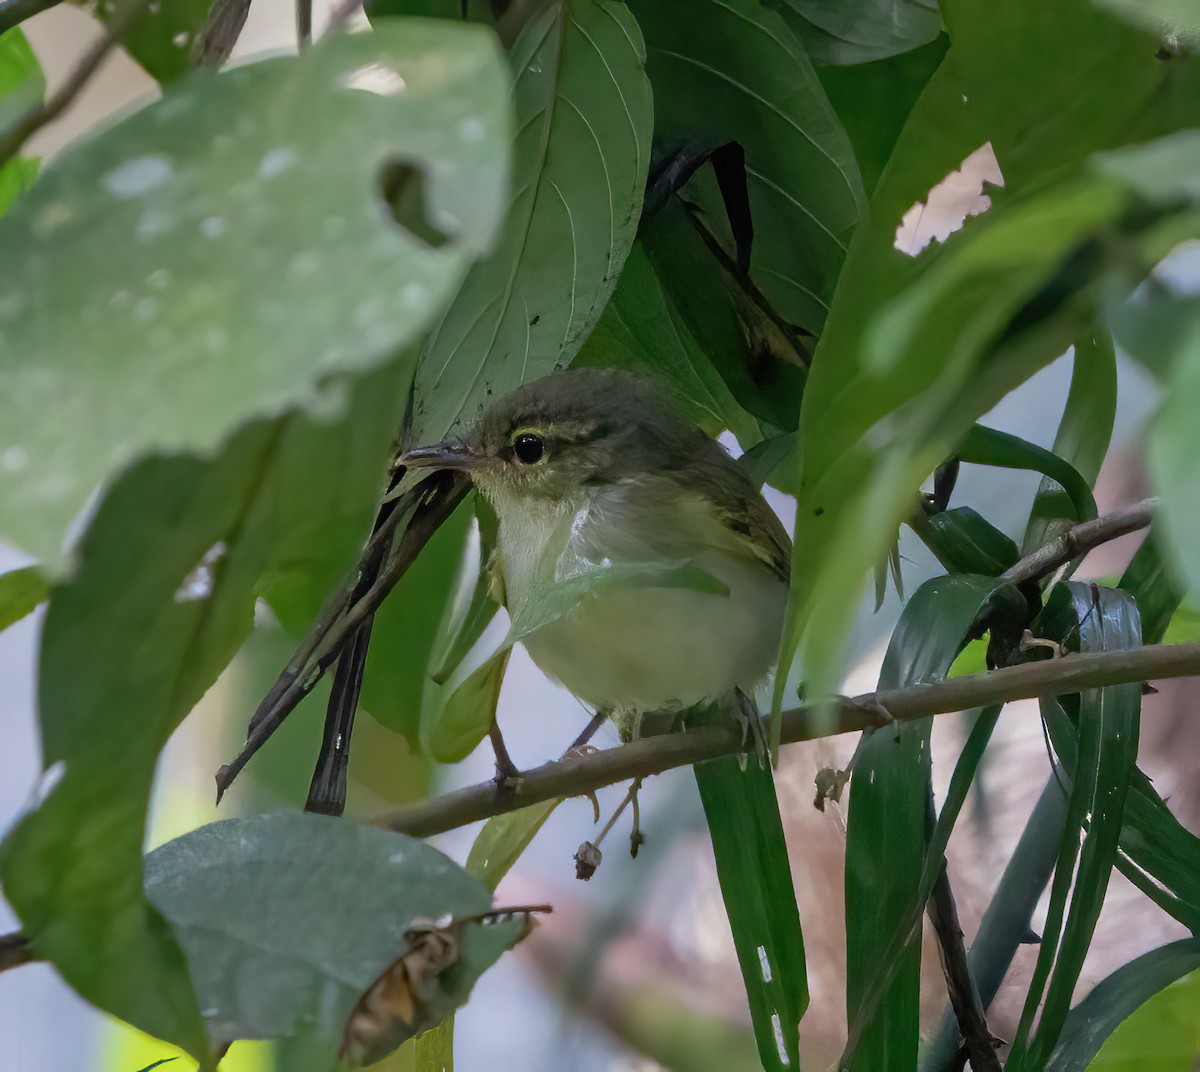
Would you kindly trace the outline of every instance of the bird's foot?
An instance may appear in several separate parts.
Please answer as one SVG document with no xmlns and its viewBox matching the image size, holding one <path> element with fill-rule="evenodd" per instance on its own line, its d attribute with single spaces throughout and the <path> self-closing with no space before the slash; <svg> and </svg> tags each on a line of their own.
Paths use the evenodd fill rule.
<svg viewBox="0 0 1200 1072">
<path fill-rule="evenodd" d="M 765 719 L 759 712 L 753 699 L 739 689 L 736 693 L 735 718 L 741 729 L 741 742 L 743 749 L 749 752 L 752 746 L 761 767 L 768 768 L 770 754 Z"/>
</svg>

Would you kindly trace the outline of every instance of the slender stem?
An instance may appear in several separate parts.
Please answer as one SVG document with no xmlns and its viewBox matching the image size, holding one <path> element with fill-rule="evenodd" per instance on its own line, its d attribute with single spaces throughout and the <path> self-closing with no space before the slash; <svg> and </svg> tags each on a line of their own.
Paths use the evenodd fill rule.
<svg viewBox="0 0 1200 1072">
<path fill-rule="evenodd" d="M 1003 574 L 1003 580 L 1019 584 L 1048 575 L 1074 558 L 1104 543 L 1146 527 L 1151 523 L 1154 503 L 1151 499 L 1074 526 L 1061 535 L 1020 560 Z"/>
<path fill-rule="evenodd" d="M 312 44 L 312 27 L 313 23 L 312 14 L 312 0 L 296 0 L 295 9 L 298 47 L 302 49 Z"/>
<path fill-rule="evenodd" d="M 887 724 L 887 718 L 902 721 L 1044 695 L 1062 695 L 1118 683 L 1200 675 L 1200 643 L 1173 645 L 1156 645 L 1124 651 L 1068 655 L 1058 659 L 995 670 L 941 682 L 835 700 L 821 708 L 804 706 L 783 713 L 781 741 L 791 743 Z M 525 772 L 520 786 L 500 791 L 490 782 L 415 803 L 376 818 L 378 825 L 422 838 L 555 798 L 586 795 L 604 786 L 743 751 L 740 729 L 731 723 L 658 736 L 586 755 L 573 754 Z"/>
<path fill-rule="evenodd" d="M 34 134 L 62 114 L 74 101 L 135 20 L 143 13 L 148 0 L 129 0 L 115 11 L 108 22 L 104 37 L 88 50 L 58 92 L 45 101 L 42 105 L 28 112 L 9 129 L 0 140 L 0 167 L 14 158 Z"/>
<path fill-rule="evenodd" d="M 0 936 L 0 972 L 40 959 L 33 953 L 29 941 L 22 934 L 14 933 Z"/>
<path fill-rule="evenodd" d="M 190 59 L 192 66 L 220 68 L 228 59 L 240 36 L 248 16 L 251 0 L 214 0 L 204 24 L 193 43 Z"/>
</svg>

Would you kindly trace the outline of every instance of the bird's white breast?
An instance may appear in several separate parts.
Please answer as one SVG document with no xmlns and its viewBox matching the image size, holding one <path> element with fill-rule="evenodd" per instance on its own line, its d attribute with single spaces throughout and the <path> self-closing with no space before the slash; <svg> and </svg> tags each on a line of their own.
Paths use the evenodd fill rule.
<svg viewBox="0 0 1200 1072">
<path fill-rule="evenodd" d="M 515 501 L 495 503 L 501 520 L 497 549 L 509 611 L 515 623 L 553 595 L 554 584 L 578 583 L 580 570 L 587 566 L 600 575 L 586 597 L 521 639 L 536 664 L 588 704 L 625 713 L 682 709 L 730 694 L 736 686 L 749 692 L 767 674 L 776 652 L 787 593 L 786 585 L 762 563 L 715 548 L 699 549 L 691 562 L 728 589 L 728 595 L 686 587 L 654 586 L 653 576 L 644 584 L 604 585 L 602 571 L 614 565 L 606 559 L 581 563 L 573 558 L 572 532 L 587 522 L 587 506 L 568 502 Z"/>
</svg>

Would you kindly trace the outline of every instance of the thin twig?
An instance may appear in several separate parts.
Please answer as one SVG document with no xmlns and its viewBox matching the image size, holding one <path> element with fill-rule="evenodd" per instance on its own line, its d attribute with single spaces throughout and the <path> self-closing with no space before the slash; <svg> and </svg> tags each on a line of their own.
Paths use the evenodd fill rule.
<svg viewBox="0 0 1200 1072">
<path fill-rule="evenodd" d="M 33 953 L 29 940 L 23 935 L 19 933 L 0 936 L 0 972 L 8 970 L 40 959 Z"/>
<path fill-rule="evenodd" d="M 783 713 L 781 742 L 792 743 L 889 724 L 880 711 L 885 709 L 896 722 L 1044 695 L 1062 695 L 1125 682 L 1200 675 L 1200 643 L 1173 645 L 1156 645 L 1124 651 L 1067 655 L 1060 659 L 1000 669 L 946 681 L 836 700 L 823 708 L 801 707 Z M 425 837 L 552 799 L 586 795 L 604 786 L 743 751 L 740 729 L 731 722 L 729 726 L 710 726 L 643 739 L 630 744 L 555 761 L 524 772 L 521 786 L 501 792 L 490 782 L 415 803 L 376 818 L 376 824 L 417 837 Z"/>
<path fill-rule="evenodd" d="M 1135 505 L 1074 526 L 1061 535 L 1020 560 L 1002 575 L 1003 579 L 1016 585 L 1046 576 L 1073 559 L 1102 544 L 1148 526 L 1152 521 L 1154 500 L 1146 500 Z"/>
<path fill-rule="evenodd" d="M 312 42 L 312 0 L 296 0 L 295 7 L 297 40 L 299 49 L 307 48 Z"/>
<path fill-rule="evenodd" d="M 943 682 L 839 699 L 825 710 L 803 707 L 783 713 L 782 743 L 794 743 L 888 724 L 877 705 L 884 707 L 896 722 L 1043 695 L 1064 695 L 1119 683 L 1200 675 L 1200 643 L 1153 646 L 1120 651 L 1068 655 L 1056 660 L 1000 669 Z M 426 837 L 554 798 L 584 796 L 604 786 L 745 750 L 740 728 L 732 722 L 727 726 L 709 726 L 642 740 L 586 755 L 576 754 L 525 772 L 519 788 L 500 790 L 492 781 L 395 810 L 376 818 L 375 824 L 416 837 Z M 0 972 L 35 959 L 22 935 L 0 936 Z"/>
<path fill-rule="evenodd" d="M 191 66 L 219 68 L 229 59 L 247 20 L 251 0 L 214 0 L 204 24 L 194 40 L 190 56 Z"/>
<path fill-rule="evenodd" d="M 58 92 L 20 119 L 0 140 L 0 167 L 15 157 L 34 134 L 62 114 L 74 101 L 135 20 L 144 12 L 148 0 L 129 0 L 113 13 L 107 25 L 105 36 L 88 50 Z"/>
</svg>

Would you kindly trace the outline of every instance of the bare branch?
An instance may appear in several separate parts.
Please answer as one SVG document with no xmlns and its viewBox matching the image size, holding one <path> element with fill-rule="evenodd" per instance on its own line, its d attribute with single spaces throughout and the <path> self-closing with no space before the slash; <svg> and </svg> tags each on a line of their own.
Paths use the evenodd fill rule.
<svg viewBox="0 0 1200 1072">
<path fill-rule="evenodd" d="M 1153 500 L 1146 500 L 1138 504 L 1077 525 L 1017 562 L 1001 576 L 1016 585 L 1045 576 L 1076 557 L 1102 544 L 1148 526 L 1153 516 Z"/>
<path fill-rule="evenodd" d="M 886 725 L 888 717 L 901 721 L 1044 695 L 1063 695 L 1119 683 L 1200 675 L 1200 643 L 1176 645 L 1155 645 L 1124 651 L 1068 655 L 1061 658 L 895 690 L 885 690 L 852 699 L 843 697 L 821 708 L 801 707 L 783 713 L 781 742 L 792 743 Z M 743 751 L 741 730 L 731 722 L 728 727 L 711 726 L 653 737 L 587 755 L 570 755 L 524 773 L 519 787 L 498 788 L 493 781 L 415 803 L 376 818 L 376 824 L 417 837 L 426 837 L 477 821 L 559 797 L 581 796 L 612 784 Z"/>
<path fill-rule="evenodd" d="M 62 114 L 75 100 L 107 57 L 136 19 L 143 13 L 148 0 L 130 0 L 116 10 L 108 23 L 105 36 L 86 53 L 59 91 L 20 119 L 0 140 L 0 167 L 15 157 L 34 134 Z"/>
<path fill-rule="evenodd" d="M 39 959 L 33 952 L 28 939 L 20 933 L 7 934 L 0 937 L 0 972 L 35 961 Z"/>
<path fill-rule="evenodd" d="M 193 66 L 220 68 L 228 59 L 243 29 L 248 16 L 251 0 L 214 0 L 204 24 L 194 41 L 189 59 Z"/>
</svg>

